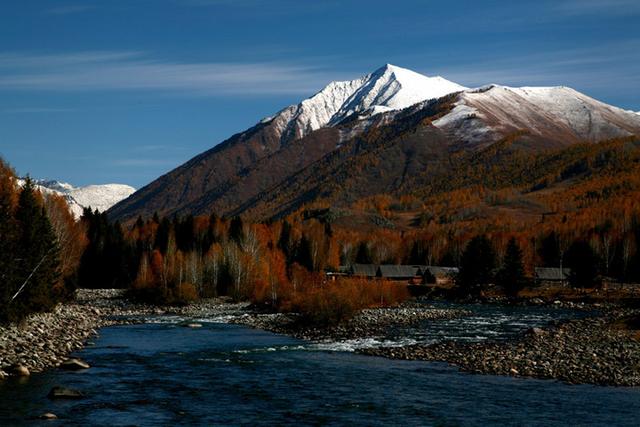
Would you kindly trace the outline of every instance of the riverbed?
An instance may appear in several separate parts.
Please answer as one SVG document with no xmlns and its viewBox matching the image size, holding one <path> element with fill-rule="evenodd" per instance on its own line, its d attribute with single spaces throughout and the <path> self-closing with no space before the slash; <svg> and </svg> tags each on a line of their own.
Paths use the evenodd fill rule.
<svg viewBox="0 0 640 427">
<path fill-rule="evenodd" d="M 312 343 L 239 325 L 201 320 L 202 328 L 185 328 L 180 324 L 184 319 L 167 317 L 147 318 L 144 324 L 107 327 L 84 349 L 74 354 L 91 364 L 92 369 L 76 372 L 53 370 L 24 379 L 12 378 L 0 383 L 0 424 L 7 425 L 210 425 L 506 425 L 637 425 L 637 415 L 640 411 L 640 389 L 566 384 L 551 380 L 468 374 L 444 363 L 394 360 L 356 354 L 352 350 L 367 345 L 379 345 L 404 339 L 430 341 L 440 338 L 469 340 L 500 339 L 536 324 L 543 324 L 563 315 L 559 312 L 525 309 L 513 312 L 481 307 L 472 317 L 456 320 L 436 321 L 418 328 L 413 334 L 397 331 L 367 342 Z M 85 398 L 77 401 L 51 401 L 45 396 L 55 384 L 83 391 Z M 46 412 L 56 413 L 58 420 L 41 421 L 36 418 Z"/>
</svg>

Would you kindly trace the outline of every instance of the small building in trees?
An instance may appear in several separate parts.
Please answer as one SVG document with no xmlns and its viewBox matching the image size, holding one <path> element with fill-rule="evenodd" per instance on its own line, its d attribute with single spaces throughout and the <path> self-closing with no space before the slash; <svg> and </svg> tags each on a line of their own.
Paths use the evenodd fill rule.
<svg viewBox="0 0 640 427">
<path fill-rule="evenodd" d="M 567 268 L 562 268 L 536 267 L 534 271 L 534 278 L 536 285 L 543 286 L 548 286 L 567 285 L 569 277 L 571 273 L 571 269 Z"/>
<path fill-rule="evenodd" d="M 455 280 L 455 277 L 459 272 L 458 268 L 454 267 L 426 266 L 421 266 L 421 275 L 423 280 L 423 284 L 434 285 L 446 285 L 453 284 Z"/>
<path fill-rule="evenodd" d="M 352 276 L 358 277 L 375 278 L 377 274 L 377 269 L 378 269 L 377 265 L 373 264 L 353 264 L 347 269 L 347 273 Z"/>
<path fill-rule="evenodd" d="M 383 278 L 394 281 L 421 281 L 420 266 L 404 265 L 397 265 L 387 264 L 385 265 L 381 265 L 377 268 L 376 277 Z"/>
</svg>

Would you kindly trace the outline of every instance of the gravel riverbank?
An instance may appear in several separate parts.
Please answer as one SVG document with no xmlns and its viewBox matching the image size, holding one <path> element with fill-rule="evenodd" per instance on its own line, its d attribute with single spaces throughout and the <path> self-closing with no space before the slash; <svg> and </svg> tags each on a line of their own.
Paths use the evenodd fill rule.
<svg viewBox="0 0 640 427">
<path fill-rule="evenodd" d="M 220 299 L 203 300 L 195 304 L 178 307 L 159 307 L 133 303 L 125 298 L 122 290 L 77 290 L 76 301 L 58 305 L 52 312 L 33 314 L 18 324 L 0 326 L 0 380 L 9 375 L 24 376 L 58 366 L 68 359 L 69 354 L 82 348 L 86 343 L 101 327 L 125 324 L 139 323 L 147 316 L 170 315 L 193 317 L 238 316 L 244 313 L 248 304 L 232 304 Z"/>
<path fill-rule="evenodd" d="M 638 332 L 621 326 L 627 319 L 640 315 L 639 311 L 615 310 L 603 316 L 570 321 L 544 329 L 534 328 L 517 340 L 505 342 L 481 343 L 465 343 L 447 342 L 430 345 L 415 345 L 398 348 L 374 348 L 359 350 L 364 354 L 396 359 L 438 361 L 444 361 L 458 366 L 463 370 L 476 373 L 556 379 L 569 383 L 582 383 L 621 386 L 640 386 L 640 342 Z"/>
<path fill-rule="evenodd" d="M 390 327 L 416 324 L 426 320 L 439 320 L 456 318 L 468 314 L 466 310 L 443 308 L 437 308 L 423 305 L 417 306 L 410 304 L 405 306 L 386 308 L 365 309 L 350 320 L 336 326 L 319 328 L 306 325 L 300 322 L 299 315 L 278 313 L 272 314 L 247 314 L 232 320 L 236 323 L 277 333 L 290 335 L 301 339 L 318 341 L 335 340 L 343 340 L 372 337 L 384 334 Z"/>
<path fill-rule="evenodd" d="M 408 303 L 400 307 L 364 310 L 348 322 L 329 328 L 315 328 L 304 325 L 296 314 L 268 313 L 255 313 L 248 303 L 233 303 L 224 299 L 211 299 L 180 307 L 159 307 L 133 303 L 125 298 L 121 290 L 79 290 L 75 302 L 60 305 L 50 313 L 34 314 L 18 325 L 0 326 L 0 379 L 10 375 L 25 375 L 58 366 L 68 359 L 71 353 L 83 347 L 99 328 L 113 325 L 138 323 L 155 316 L 177 316 L 193 319 L 207 319 L 239 324 L 314 341 L 335 341 L 382 336 L 392 327 L 417 324 L 426 320 L 451 319 L 467 315 L 467 310 Z M 458 366 L 463 370 L 476 373 L 557 379 L 570 383 L 587 383 L 603 385 L 640 386 L 640 310 L 607 309 L 602 316 L 569 321 L 543 329 L 535 328 L 517 339 L 504 342 L 469 343 L 447 342 L 425 345 L 369 348 L 357 350 L 363 354 L 409 360 L 444 361 Z"/>
</svg>

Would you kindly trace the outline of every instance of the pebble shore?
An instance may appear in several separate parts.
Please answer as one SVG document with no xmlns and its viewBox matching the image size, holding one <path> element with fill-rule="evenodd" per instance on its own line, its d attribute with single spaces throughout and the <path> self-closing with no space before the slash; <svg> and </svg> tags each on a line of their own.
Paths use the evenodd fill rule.
<svg viewBox="0 0 640 427">
<path fill-rule="evenodd" d="M 298 315 L 281 313 L 271 314 L 247 314 L 232 321 L 236 323 L 277 333 L 287 334 L 301 339 L 318 341 L 335 340 L 345 340 L 359 338 L 367 338 L 383 334 L 389 327 L 416 324 L 426 320 L 440 320 L 456 318 L 468 314 L 466 310 L 436 308 L 422 305 L 418 307 L 408 304 L 400 307 L 367 309 L 363 310 L 350 320 L 336 326 L 319 328 L 306 325 L 301 323 Z"/>
<path fill-rule="evenodd" d="M 570 321 L 545 329 L 533 328 L 516 341 L 471 344 L 465 343 L 448 342 L 429 345 L 416 345 L 397 348 L 374 348 L 359 350 L 363 354 L 408 360 L 442 361 L 455 365 L 466 371 L 475 373 L 555 379 L 574 384 L 589 384 L 619 386 L 640 386 L 640 342 L 632 331 L 616 327 L 621 319 L 639 315 L 638 311 L 617 310 L 602 316 Z"/>
<path fill-rule="evenodd" d="M 225 315 L 242 315 L 248 304 L 232 304 L 220 299 L 203 300 L 191 305 L 176 307 L 159 307 L 134 303 L 126 299 L 122 290 L 83 290 L 77 290 L 75 301 L 58 305 L 52 312 L 32 314 L 18 324 L 0 325 L 0 380 L 10 375 L 25 376 L 59 366 L 68 359 L 71 353 L 82 348 L 91 337 L 97 334 L 97 329 L 108 326 L 138 323 L 148 316 L 171 315 L 198 317 L 211 317 Z"/>
<path fill-rule="evenodd" d="M 364 310 L 348 322 L 330 328 L 315 328 L 303 325 L 295 314 L 269 313 L 256 313 L 248 303 L 234 303 L 224 299 L 203 300 L 186 306 L 174 307 L 159 307 L 133 303 L 125 298 L 121 290 L 79 290 L 75 302 L 58 305 L 52 312 L 31 315 L 18 325 L 0 326 L 0 380 L 10 375 L 26 375 L 59 366 L 68 360 L 71 353 L 82 348 L 100 327 L 143 322 L 150 317 L 171 315 L 194 319 L 216 319 L 315 341 L 342 340 L 380 336 L 391 327 L 418 323 L 425 320 L 450 319 L 466 315 L 466 310 L 432 307 L 410 303 L 399 307 Z M 640 332 L 621 327 L 622 320 L 640 316 L 640 310 L 607 309 L 603 315 L 556 324 L 544 329 L 534 328 L 518 339 L 502 342 L 470 343 L 446 342 L 427 345 L 369 348 L 358 350 L 362 354 L 398 359 L 448 362 L 466 371 L 475 373 L 556 379 L 569 383 L 581 383 L 622 386 L 640 386 Z M 197 320 L 191 320 L 185 326 L 198 327 Z"/>
</svg>

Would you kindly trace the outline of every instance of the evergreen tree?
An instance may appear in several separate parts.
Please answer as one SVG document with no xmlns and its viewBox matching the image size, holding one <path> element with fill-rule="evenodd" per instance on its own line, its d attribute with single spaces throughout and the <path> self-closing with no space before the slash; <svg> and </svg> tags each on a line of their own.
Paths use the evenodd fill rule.
<svg viewBox="0 0 640 427">
<path fill-rule="evenodd" d="M 290 223 L 285 220 L 282 225 L 281 231 L 278 242 L 278 247 L 283 253 L 285 257 L 287 264 L 292 264 L 294 252 L 292 246 L 292 228 Z"/>
<path fill-rule="evenodd" d="M 572 244 L 567 252 L 567 267 L 571 269 L 569 280 L 570 285 L 575 288 L 590 288 L 599 284 L 598 278 L 600 269 L 600 259 L 589 243 L 585 241 L 577 241 Z"/>
<path fill-rule="evenodd" d="M 486 236 L 482 235 L 473 238 L 467 246 L 462 255 L 460 269 L 456 282 L 462 291 L 467 295 L 478 295 L 483 286 L 492 283 L 494 279 L 494 271 L 496 267 L 496 256 L 492 244 Z"/>
<path fill-rule="evenodd" d="M 540 246 L 538 250 L 538 254 L 541 259 L 543 267 L 551 267 L 555 268 L 559 267 L 561 260 L 562 253 L 561 253 L 559 237 L 556 232 L 551 232 L 541 240 Z"/>
<path fill-rule="evenodd" d="M 9 300 L 17 288 L 15 284 L 17 280 L 15 269 L 17 261 L 16 258 L 17 240 L 16 230 L 17 226 L 15 222 L 14 213 L 14 197 L 15 191 L 14 180 L 14 175 L 7 165 L 6 166 L 0 158 L 0 320 L 6 320 L 7 316 L 6 310 Z"/>
<path fill-rule="evenodd" d="M 518 292 L 527 285 L 527 281 L 524 268 L 522 251 L 517 243 L 516 238 L 511 238 L 508 243 L 502 267 L 497 276 L 497 282 L 504 290 L 509 297 L 513 297 L 517 296 Z"/>
<path fill-rule="evenodd" d="M 421 239 L 417 239 L 413 244 L 409 255 L 408 264 L 419 265 L 425 264 L 428 257 L 428 249 L 425 241 Z"/>
<path fill-rule="evenodd" d="M 194 219 L 193 215 L 187 215 L 183 220 L 177 219 L 175 223 L 175 229 L 176 245 L 179 250 L 183 252 L 189 252 L 193 250 L 195 241 L 194 224 Z"/>
<path fill-rule="evenodd" d="M 56 304 L 56 296 L 54 287 L 59 284 L 60 276 L 59 250 L 56 238 L 44 208 L 37 199 L 32 181 L 28 178 L 19 196 L 15 216 L 17 227 L 17 245 L 15 253 L 17 259 L 16 268 L 16 274 L 18 289 L 16 289 L 17 297 L 8 303 L 8 314 L 10 319 L 20 318 L 27 313 L 37 311 L 45 311 L 50 309 Z"/>
<path fill-rule="evenodd" d="M 154 243 L 154 249 L 158 250 L 162 253 L 163 257 L 166 253 L 168 246 L 171 229 L 171 224 L 169 220 L 165 217 L 159 222 Z"/>
<path fill-rule="evenodd" d="M 296 253 L 295 262 L 306 268 L 309 271 L 314 271 L 314 265 L 311 246 L 311 242 L 304 234 L 300 240 L 297 246 Z"/>
<path fill-rule="evenodd" d="M 142 247 L 126 241 L 119 223 L 110 224 L 106 215 L 97 211 L 93 213 L 89 212 L 81 219 L 86 223 L 88 243 L 80 263 L 78 274 L 79 287 L 88 288 L 120 288 L 127 287 L 132 283 L 136 276 L 141 255 Z"/>
<path fill-rule="evenodd" d="M 229 239 L 236 242 L 237 244 L 241 244 L 244 240 L 244 228 L 242 218 L 236 215 L 231 221 L 229 231 Z"/>
<path fill-rule="evenodd" d="M 373 257 L 371 251 L 366 241 L 361 241 L 357 249 L 355 262 L 359 264 L 369 264 L 373 263 Z"/>
</svg>

